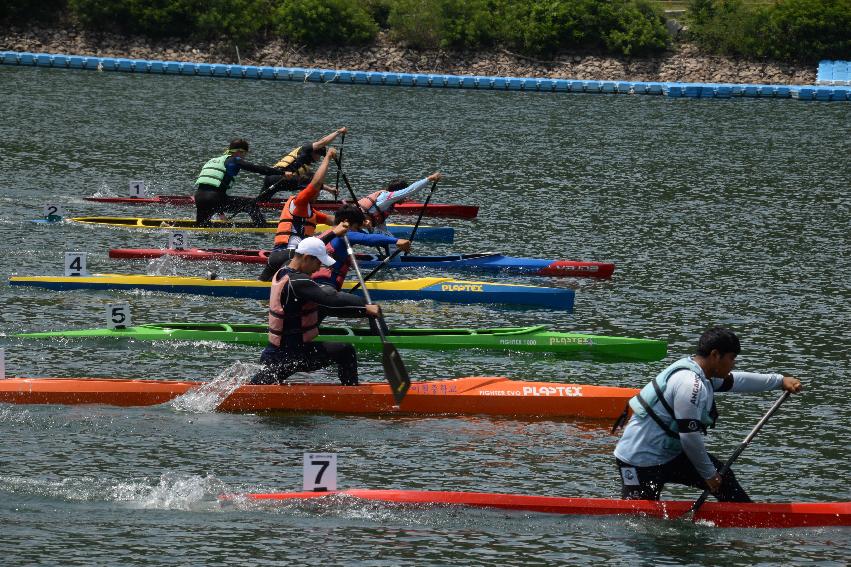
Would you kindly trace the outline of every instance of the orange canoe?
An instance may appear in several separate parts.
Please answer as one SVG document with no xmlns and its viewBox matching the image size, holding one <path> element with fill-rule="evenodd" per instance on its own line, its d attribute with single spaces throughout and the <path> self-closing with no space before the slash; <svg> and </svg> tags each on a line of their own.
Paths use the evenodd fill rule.
<svg viewBox="0 0 851 567">
<path fill-rule="evenodd" d="M 594 419 L 613 419 L 622 412 L 629 398 L 637 393 L 638 389 L 543 382 L 514 381 L 504 377 L 466 377 L 454 379 L 413 383 L 400 407 L 396 407 L 387 383 L 370 383 L 347 387 L 335 384 L 293 382 L 283 385 L 242 385 L 231 394 L 217 407 L 220 412 L 250 412 L 283 410 L 373 414 L 480 414 L 507 416 L 575 417 Z M 0 402 L 20 404 L 103 404 L 121 406 L 146 406 L 165 403 L 203 384 L 203 382 L 82 378 L 12 378 L 0 381 Z"/>
</svg>

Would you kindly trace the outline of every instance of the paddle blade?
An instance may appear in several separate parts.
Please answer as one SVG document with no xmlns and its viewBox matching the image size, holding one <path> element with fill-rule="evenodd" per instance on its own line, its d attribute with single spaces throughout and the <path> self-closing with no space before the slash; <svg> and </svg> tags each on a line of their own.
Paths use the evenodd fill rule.
<svg viewBox="0 0 851 567">
<path fill-rule="evenodd" d="M 383 365 L 386 379 L 390 385 L 393 395 L 397 405 L 400 405 L 410 387 L 410 378 L 399 353 L 395 346 L 388 342 L 384 342 L 383 347 Z"/>
</svg>

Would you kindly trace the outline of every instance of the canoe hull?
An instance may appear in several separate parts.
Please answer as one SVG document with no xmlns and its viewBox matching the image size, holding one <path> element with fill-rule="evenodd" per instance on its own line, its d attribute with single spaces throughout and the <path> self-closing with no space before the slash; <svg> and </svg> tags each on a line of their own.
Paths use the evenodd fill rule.
<svg viewBox="0 0 851 567">
<path fill-rule="evenodd" d="M 434 277 L 391 281 L 380 281 L 368 282 L 371 296 L 375 301 L 394 300 L 431 300 L 450 303 L 502 303 L 521 306 L 532 306 L 558 310 L 572 311 L 575 294 L 572 289 L 477 282 Z M 194 277 L 109 274 L 95 274 L 87 276 L 72 277 L 54 276 L 12 276 L 9 280 L 10 285 L 39 287 L 60 291 L 83 289 L 92 290 L 141 290 L 267 300 L 271 283 L 254 280 L 231 279 L 206 279 Z M 350 281 L 344 283 L 344 290 L 352 287 L 354 283 Z"/>
<path fill-rule="evenodd" d="M 663 359 L 667 354 L 667 343 L 657 340 L 548 331 L 545 326 L 484 329 L 416 329 L 394 328 L 387 337 L 397 348 L 440 350 L 481 349 L 522 352 L 548 352 L 563 356 L 580 357 L 612 361 L 654 361 Z M 267 329 L 265 325 L 210 323 L 199 324 L 178 322 L 150 324 L 117 329 L 102 328 L 19 334 L 18 337 L 39 339 L 60 337 L 65 338 L 105 338 L 128 339 L 143 341 L 162 340 L 211 341 L 260 346 L 267 345 Z M 321 342 L 341 342 L 355 345 L 360 350 L 381 351 L 383 345 L 379 337 L 368 328 L 322 326 L 315 340 Z"/>
<path fill-rule="evenodd" d="M 209 226 L 199 226 L 195 220 L 189 219 L 174 219 L 131 217 L 73 217 L 66 220 L 73 222 L 93 226 L 134 229 L 191 231 L 196 232 L 255 233 L 276 233 L 278 221 L 269 221 L 263 226 L 257 226 L 250 222 L 228 221 L 212 221 Z M 421 241 L 452 243 L 454 239 L 454 227 L 419 226 L 415 238 Z M 394 224 L 388 224 L 387 229 L 395 238 L 409 238 L 413 230 L 414 225 Z M 319 224 L 316 230 L 320 232 L 332 228 L 327 225 Z"/>
<path fill-rule="evenodd" d="M 334 492 L 291 492 L 242 495 L 247 499 L 257 501 L 282 501 L 341 496 L 367 500 L 407 504 L 457 505 L 569 515 L 592 516 L 644 516 L 663 519 L 678 519 L 690 509 L 692 501 L 654 501 L 536 496 L 491 493 L 397 490 L 369 490 L 358 489 Z M 851 502 L 805 503 L 755 503 L 707 502 L 698 511 L 694 518 L 695 522 L 708 522 L 719 528 L 784 528 L 809 527 L 851 526 Z"/>
<path fill-rule="evenodd" d="M 622 412 L 629 398 L 637 393 L 636 389 L 558 383 L 513 381 L 503 377 L 465 377 L 456 379 L 413 383 L 401 405 L 396 407 L 389 385 L 385 383 L 370 383 L 349 387 L 332 384 L 289 383 L 284 385 L 243 385 L 227 397 L 217 409 L 226 412 L 297 411 L 357 414 L 435 414 L 546 417 L 571 417 L 589 419 L 613 419 Z M 199 382 L 156 380 L 131 380 L 84 378 L 10 378 L 0 382 L 0 402 L 19 404 L 101 404 L 119 406 L 149 406 L 165 403 L 203 384 Z"/>
<path fill-rule="evenodd" d="M 84 200 L 95 202 L 123 204 L 146 205 L 194 206 L 194 197 L 187 195 L 161 195 L 147 198 L 119 197 L 85 197 Z M 428 203 L 422 216 L 428 217 L 472 219 L 477 217 L 479 206 L 452 204 L 436 204 Z M 403 215 L 419 215 L 423 208 L 423 204 L 415 202 L 398 203 L 393 213 Z M 319 200 L 313 205 L 317 210 L 326 211 L 335 211 L 341 207 L 342 203 L 338 201 Z M 271 200 L 257 203 L 259 207 L 280 210 L 286 200 L 278 199 Z"/>
<path fill-rule="evenodd" d="M 615 267 L 612 263 L 563 260 L 550 260 L 512 257 L 495 254 L 470 254 L 447 256 L 398 256 L 384 267 L 397 269 L 412 268 L 432 268 L 450 270 L 472 270 L 499 273 L 526 274 L 557 277 L 578 277 L 611 278 Z M 155 258 L 168 255 L 191 261 L 219 261 L 263 264 L 267 263 L 269 251 L 228 248 L 200 249 L 196 248 L 182 249 L 125 249 L 110 249 L 108 257 L 116 259 L 142 259 Z M 371 269 L 382 263 L 382 258 L 371 254 L 358 254 L 358 263 L 362 268 Z"/>
</svg>

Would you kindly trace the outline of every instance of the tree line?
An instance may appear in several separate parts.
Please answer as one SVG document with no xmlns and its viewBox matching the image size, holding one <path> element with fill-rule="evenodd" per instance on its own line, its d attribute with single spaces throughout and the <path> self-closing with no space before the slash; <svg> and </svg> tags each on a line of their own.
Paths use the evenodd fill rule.
<svg viewBox="0 0 851 567">
<path fill-rule="evenodd" d="M 417 49 L 475 50 L 502 47 L 535 58 L 551 58 L 564 51 L 590 51 L 629 56 L 651 55 L 662 52 L 673 43 L 662 8 L 648 0 L 528 0 L 521 2 L 506 0 L 110 0 L 32 0 L 0 3 L 0 24 L 22 26 L 73 26 L 93 32 L 103 31 L 156 38 L 229 41 L 246 47 L 275 39 L 308 46 L 359 46 L 371 44 L 383 29 L 394 42 Z M 822 58 L 851 59 L 851 0 L 775 0 L 769 4 L 729 0 L 688 0 L 683 18 L 685 38 L 710 53 L 811 63 Z"/>
</svg>

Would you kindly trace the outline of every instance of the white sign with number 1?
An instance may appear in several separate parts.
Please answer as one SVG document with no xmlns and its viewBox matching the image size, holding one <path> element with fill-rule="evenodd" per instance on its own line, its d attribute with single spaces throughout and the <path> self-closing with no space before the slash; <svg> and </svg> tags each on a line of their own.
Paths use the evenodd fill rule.
<svg viewBox="0 0 851 567">
<path fill-rule="evenodd" d="M 134 180 L 129 182 L 129 196 L 133 198 L 144 198 L 146 195 L 146 190 L 144 181 Z"/>
<path fill-rule="evenodd" d="M 320 492 L 337 490 L 337 455 L 330 453 L 304 453 L 303 478 L 303 490 Z"/>
</svg>

